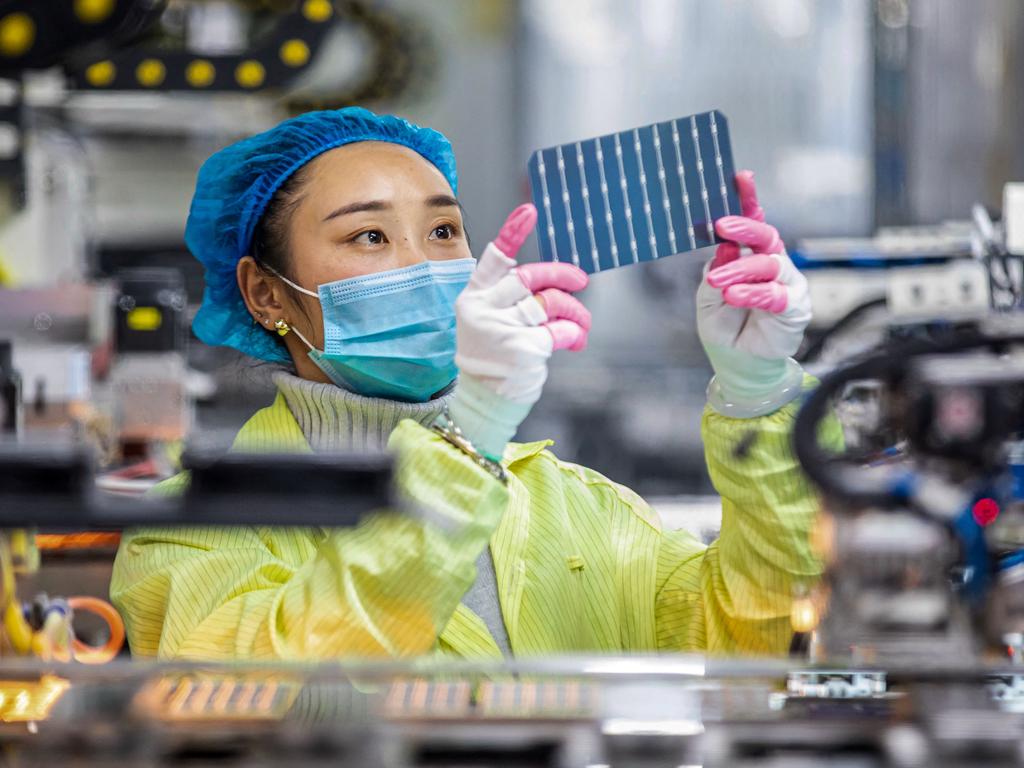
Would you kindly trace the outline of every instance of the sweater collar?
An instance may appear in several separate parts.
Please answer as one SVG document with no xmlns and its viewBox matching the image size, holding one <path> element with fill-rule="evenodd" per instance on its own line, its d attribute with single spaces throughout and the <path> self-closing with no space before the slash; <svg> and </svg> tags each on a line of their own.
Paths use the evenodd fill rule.
<svg viewBox="0 0 1024 768">
<path fill-rule="evenodd" d="M 316 451 L 372 451 L 384 449 L 392 430 L 404 419 L 411 419 L 426 426 L 434 421 L 451 399 L 452 391 L 425 403 L 409 403 L 363 396 L 344 390 L 332 384 L 308 381 L 284 371 L 273 374 L 273 380 L 311 448 Z"/>
</svg>

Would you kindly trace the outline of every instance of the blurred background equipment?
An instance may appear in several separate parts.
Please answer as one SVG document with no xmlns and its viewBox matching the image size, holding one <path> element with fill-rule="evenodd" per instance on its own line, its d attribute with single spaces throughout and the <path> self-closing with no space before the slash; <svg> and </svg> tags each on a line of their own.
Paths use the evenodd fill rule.
<svg viewBox="0 0 1024 768">
<path fill-rule="evenodd" d="M 136 493 L 120 499 L 95 481 L 95 458 L 87 446 L 55 443 L 0 442 L 0 658 L 29 656 L 48 661 L 100 664 L 112 661 L 121 651 L 126 631 L 118 612 L 106 602 L 112 557 L 118 545 L 120 529 L 143 525 L 231 526 L 244 525 L 355 526 L 370 512 L 402 507 L 392 496 L 392 459 L 386 455 L 248 455 L 193 448 L 181 462 L 192 474 L 186 492 L 169 498 L 140 499 Z M 100 617 L 100 626 L 75 625 L 76 612 Z M 56 591 L 81 593 L 68 598 L 50 596 Z M 32 600 L 20 599 L 18 592 L 36 593 Z"/>
<path fill-rule="evenodd" d="M 862 766 L 1020 766 L 1024 700 L 1024 332 L 1019 315 L 1024 292 L 1023 6 L 1016 0 L 748 0 L 109 0 L 0 0 L 0 624 L 0 740 L 10 764 L 299 765 L 763 766 L 838 763 Z M 268 368 L 195 342 L 186 329 L 203 290 L 202 272 L 181 241 L 196 170 L 214 150 L 296 112 L 356 103 L 401 114 L 450 135 L 459 157 L 462 199 L 476 244 L 485 242 L 529 191 L 527 159 L 532 150 L 718 108 L 728 115 L 737 166 L 755 169 L 763 204 L 810 281 L 816 319 L 800 357 L 824 382 L 798 419 L 799 455 L 830 509 L 814 538 L 828 565 L 824 585 L 795 596 L 791 660 L 588 659 L 482 664 L 199 668 L 117 660 L 124 627 L 104 602 L 120 527 L 141 523 L 338 525 L 390 503 L 390 462 L 362 457 L 221 457 L 241 422 L 272 397 Z M 655 500 L 667 527 L 685 526 L 707 540 L 716 536 L 720 513 L 704 468 L 700 420 L 709 372 L 694 331 L 693 298 L 708 251 L 596 276 L 585 298 L 596 320 L 587 354 L 556 358 L 544 398 L 521 429 L 520 440 L 555 437 L 560 458 L 588 464 Z M 189 495 L 164 502 L 137 498 L 183 464 L 194 471 Z M 845 455 L 820 453 L 814 429 L 832 405 L 845 430 Z"/>
<path fill-rule="evenodd" d="M 0 43 L 0 75 L 19 76 L 27 70 L 39 70 L 53 67 L 82 55 L 91 47 L 113 48 L 125 44 L 146 31 L 161 17 L 167 5 L 167 0 L 91 0 L 87 2 L 71 3 L 54 0 L 4 0 L 0 11 L 3 15 L 2 30 L 3 39 Z"/>
<path fill-rule="evenodd" d="M 113 663 L 98 669 L 40 664 L 22 665 L 21 680 L 0 682 L 0 715 L 7 754 L 17 765 L 45 765 L 72 761 L 81 766 L 290 765 L 305 766 L 481 767 L 586 768 L 601 765 L 750 767 L 833 765 L 873 768 L 921 765 L 960 768 L 981 764 L 1009 768 L 1019 766 L 1020 713 L 1004 703 L 1005 683 L 977 669 L 944 676 L 920 667 L 845 671 L 826 668 L 791 667 L 768 661 L 590 657 L 551 660 L 460 662 L 255 666 L 206 663 L 200 670 L 147 663 Z"/>
<path fill-rule="evenodd" d="M 967 659 L 992 655 L 1016 662 L 1020 654 L 1022 586 L 1016 571 L 1024 545 L 1020 535 L 1024 502 L 1019 481 L 1021 437 L 1024 431 L 1024 367 L 1021 363 L 1024 325 L 1015 313 L 934 327 L 919 325 L 914 338 L 895 338 L 875 352 L 830 373 L 808 399 L 797 421 L 793 445 L 810 478 L 822 489 L 829 513 L 819 543 L 828 564 L 826 581 L 817 589 L 816 619 L 802 630 L 815 634 L 815 654 L 834 660 L 849 655 L 855 663 L 919 660 L 922 647 L 934 649 L 932 664 L 957 666 Z M 877 382 L 869 417 L 861 414 L 845 455 L 831 457 L 817 445 L 817 429 L 835 400 L 867 381 Z"/>
<path fill-rule="evenodd" d="M 154 443 L 171 443 L 184 441 L 192 424 L 191 399 L 187 390 L 188 374 L 186 356 L 186 298 L 184 282 L 180 272 L 165 268 L 138 268 L 120 272 L 117 282 L 119 289 L 114 308 L 114 360 L 109 376 L 113 426 L 122 460 L 137 456 L 148 459 L 147 446 Z"/>
</svg>

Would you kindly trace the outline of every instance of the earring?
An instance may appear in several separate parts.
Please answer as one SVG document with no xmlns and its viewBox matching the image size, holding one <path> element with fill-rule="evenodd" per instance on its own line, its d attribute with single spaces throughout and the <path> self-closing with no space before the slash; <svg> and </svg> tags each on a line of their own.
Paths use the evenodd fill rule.
<svg viewBox="0 0 1024 768">
<path fill-rule="evenodd" d="M 290 327 L 284 319 L 279 319 L 273 324 L 279 336 L 284 336 L 288 334 L 290 330 Z"/>
</svg>

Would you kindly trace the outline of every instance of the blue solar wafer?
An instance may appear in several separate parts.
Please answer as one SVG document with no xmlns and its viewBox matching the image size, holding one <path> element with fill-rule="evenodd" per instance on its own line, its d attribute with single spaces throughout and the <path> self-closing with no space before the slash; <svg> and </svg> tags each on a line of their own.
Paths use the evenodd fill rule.
<svg viewBox="0 0 1024 768">
<path fill-rule="evenodd" d="M 718 110 L 582 141 L 536 151 L 528 162 L 533 198 L 539 214 L 537 231 L 542 261 L 571 262 L 592 273 L 699 249 L 719 242 L 712 223 L 722 216 L 741 213 L 733 181 L 735 172 L 726 118 Z"/>
</svg>

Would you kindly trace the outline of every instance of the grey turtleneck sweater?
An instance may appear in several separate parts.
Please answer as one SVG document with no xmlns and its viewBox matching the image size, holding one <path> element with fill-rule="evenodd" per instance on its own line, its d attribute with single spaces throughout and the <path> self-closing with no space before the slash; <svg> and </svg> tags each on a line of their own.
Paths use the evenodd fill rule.
<svg viewBox="0 0 1024 768">
<path fill-rule="evenodd" d="M 426 403 L 407 403 L 357 395 L 330 384 L 307 381 L 285 371 L 273 374 L 273 380 L 314 451 L 383 451 L 393 429 L 404 419 L 412 419 L 427 427 L 432 423 L 451 399 L 451 393 Z M 511 656 L 510 641 L 503 621 L 498 595 L 494 565 L 489 546 L 483 549 L 476 563 L 477 579 L 463 599 L 465 605 L 482 618 L 503 654 Z"/>
</svg>

